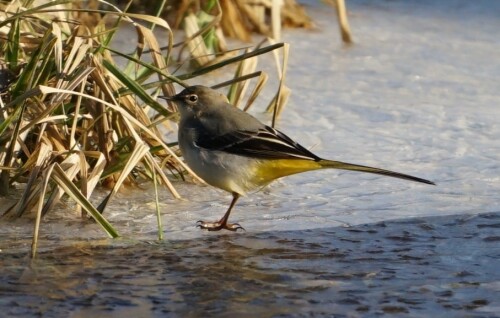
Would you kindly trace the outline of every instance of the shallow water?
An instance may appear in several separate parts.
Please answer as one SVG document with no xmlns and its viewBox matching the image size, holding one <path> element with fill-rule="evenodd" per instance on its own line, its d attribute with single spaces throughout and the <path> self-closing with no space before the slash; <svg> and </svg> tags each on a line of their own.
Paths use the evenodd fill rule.
<svg viewBox="0 0 500 318">
<path fill-rule="evenodd" d="M 213 233 L 195 239 L 158 242 L 121 240 L 81 241 L 46 250 L 30 264 L 25 254 L 8 251 L 0 261 L 1 269 L 0 305 L 7 316 L 56 316 L 87 317 L 95 315 L 118 317 L 125 315 L 138 317 L 171 315 L 190 317 L 204 316 L 231 317 L 237 316 L 249 317 L 337 315 L 343 317 L 397 315 L 407 314 L 412 317 L 494 317 L 499 311 L 500 267 L 500 213 L 488 213 L 470 217 L 434 217 L 382 222 L 345 228 L 329 228 L 292 231 L 262 232 L 233 234 Z"/>
<path fill-rule="evenodd" d="M 500 1 L 348 1 L 348 5 L 356 44 L 348 49 L 340 45 L 332 11 L 313 0 L 308 9 L 319 27 L 316 31 L 286 30 L 283 39 L 292 44 L 287 83 L 294 91 L 277 127 L 322 157 L 398 170 L 438 182 L 436 188 L 388 178 L 344 172 L 322 171 L 289 177 L 239 202 L 230 220 L 241 223 L 248 231 L 241 233 L 203 233 L 193 226 L 198 219 L 213 220 L 221 217 L 230 199 L 228 195 L 212 188 L 179 182 L 175 185 L 184 199 L 176 202 L 165 191 L 161 193 L 165 241 L 157 243 L 152 189 L 117 194 L 105 214 L 125 239 L 107 241 L 96 224 L 78 221 L 64 208 L 48 217 L 58 222 L 42 223 L 39 257 L 30 264 L 28 257 L 32 225 L 22 219 L 0 229 L 0 308 L 10 316 L 58 316 L 121 315 L 154 316 L 170 315 L 197 316 L 208 313 L 217 316 L 372 316 L 392 315 L 418 317 L 495 317 L 500 311 L 500 200 L 499 88 L 500 68 Z M 273 91 L 269 88 L 252 111 L 265 121 L 270 118 L 260 113 Z M 273 74 L 271 62 L 263 60 L 261 67 Z M 228 78 L 205 77 L 206 82 L 220 82 Z"/>
</svg>

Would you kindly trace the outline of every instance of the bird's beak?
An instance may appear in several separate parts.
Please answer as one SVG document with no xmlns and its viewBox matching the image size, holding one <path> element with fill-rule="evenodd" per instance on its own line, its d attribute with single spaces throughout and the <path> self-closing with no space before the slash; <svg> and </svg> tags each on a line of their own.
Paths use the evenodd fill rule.
<svg viewBox="0 0 500 318">
<path fill-rule="evenodd" d="M 177 103 L 175 103 L 175 101 L 179 100 L 176 97 L 178 96 L 176 95 L 172 96 L 158 96 L 158 98 L 166 100 L 170 102 L 174 102 L 174 103 L 173 104 L 169 103 L 169 108 L 171 108 L 170 111 L 178 111 L 178 107 Z"/>
<path fill-rule="evenodd" d="M 173 96 L 159 96 L 157 97 L 168 101 L 175 101 L 175 95 Z"/>
</svg>

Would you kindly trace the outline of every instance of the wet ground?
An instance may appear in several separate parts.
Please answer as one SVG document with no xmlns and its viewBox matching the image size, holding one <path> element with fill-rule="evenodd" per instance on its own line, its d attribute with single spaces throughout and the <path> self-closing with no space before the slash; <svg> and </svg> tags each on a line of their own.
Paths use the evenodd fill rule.
<svg viewBox="0 0 500 318">
<path fill-rule="evenodd" d="M 0 315 L 58 317 L 119 316 L 232 316 L 439 317 L 500 317 L 500 142 L 499 108 L 500 48 L 500 2 L 455 0 L 438 1 L 375 1 L 349 0 L 348 5 L 356 45 L 348 48 L 341 46 L 332 10 L 312 0 L 308 9 L 317 24 L 317 31 L 289 30 L 282 36 L 292 44 L 287 83 L 294 91 L 277 127 L 322 157 L 398 170 L 436 181 L 436 187 L 375 176 L 333 171 L 319 171 L 290 177 L 239 201 L 230 220 L 241 223 L 248 231 L 235 233 L 207 233 L 194 228 L 195 221 L 220 219 L 231 198 L 218 190 L 178 181 L 174 183 L 184 200 L 175 200 L 161 191 L 164 242 L 157 242 L 152 189 L 117 194 L 104 214 L 124 238 L 109 241 L 95 224 L 76 219 L 70 202 L 48 215 L 42 224 L 38 258 L 29 260 L 32 225 L 27 219 L 0 225 Z M 267 122 L 270 117 L 260 112 L 272 95 L 272 89 L 265 91 L 251 111 Z M 233 75 L 220 73 L 204 77 L 206 82 L 219 83 Z M 273 68 L 265 59 L 260 66 L 272 76 Z M 0 198 L 0 208 L 9 201 Z M 132 40 L 128 34 L 122 45 Z"/>
<path fill-rule="evenodd" d="M 289 231 L 230 234 L 209 234 L 196 239 L 173 241 L 82 241 L 43 251 L 31 264 L 25 253 L 15 253 L 9 249 L 0 260 L 1 273 L 0 306 L 7 316 L 89 317 L 97 315 L 138 317 L 170 315 L 188 317 L 208 316 L 223 317 L 333 316 L 338 317 L 376 316 L 447 317 L 496 317 L 500 311 L 500 213 L 486 213 L 472 217 L 439 217 L 383 222 L 358 226 Z"/>
</svg>

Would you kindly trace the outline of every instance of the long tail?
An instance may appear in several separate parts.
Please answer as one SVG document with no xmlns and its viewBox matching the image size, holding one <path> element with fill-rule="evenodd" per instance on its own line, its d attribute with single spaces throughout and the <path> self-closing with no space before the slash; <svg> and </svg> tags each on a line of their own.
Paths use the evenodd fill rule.
<svg viewBox="0 0 500 318">
<path fill-rule="evenodd" d="M 377 168 L 360 165 L 352 164 L 338 161 L 326 160 L 323 159 L 317 162 L 324 168 L 330 168 L 346 170 L 363 172 L 393 177 L 413 181 L 433 185 L 435 185 L 435 183 L 431 181 L 409 175 L 391 171 Z"/>
</svg>

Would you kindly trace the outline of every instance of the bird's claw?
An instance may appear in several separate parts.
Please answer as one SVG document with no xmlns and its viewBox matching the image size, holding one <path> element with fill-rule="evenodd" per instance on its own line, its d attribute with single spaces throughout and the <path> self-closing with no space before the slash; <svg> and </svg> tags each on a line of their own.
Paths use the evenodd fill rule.
<svg viewBox="0 0 500 318">
<path fill-rule="evenodd" d="M 200 220 L 196 222 L 196 227 L 200 228 L 201 229 L 205 229 L 209 231 L 219 231 L 223 229 L 231 231 L 236 231 L 241 229 L 241 230 L 245 231 L 245 230 L 240 224 L 236 223 L 230 224 L 231 223 L 215 222 L 206 222 L 204 221 Z"/>
</svg>

